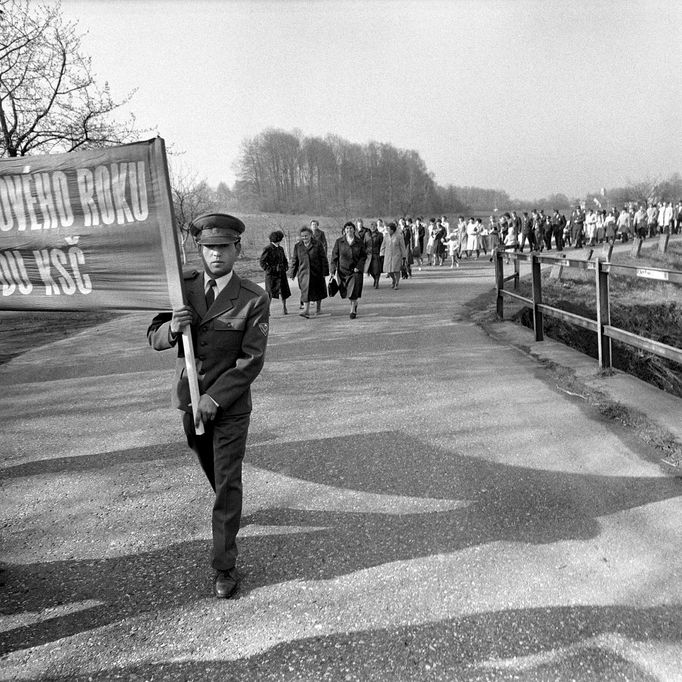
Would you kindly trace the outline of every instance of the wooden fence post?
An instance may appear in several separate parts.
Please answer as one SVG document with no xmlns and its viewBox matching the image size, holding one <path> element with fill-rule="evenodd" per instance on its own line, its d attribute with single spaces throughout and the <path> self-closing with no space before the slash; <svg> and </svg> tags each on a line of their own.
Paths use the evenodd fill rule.
<svg viewBox="0 0 682 682">
<path fill-rule="evenodd" d="M 497 316 L 500 320 L 504 319 L 503 314 L 504 302 L 504 298 L 501 292 L 504 288 L 504 269 L 502 255 L 502 251 L 496 248 L 494 251 L 495 275 L 497 292 L 496 307 Z"/>
<path fill-rule="evenodd" d="M 541 281 L 541 267 L 539 259 L 536 253 L 531 253 L 532 280 L 533 300 L 533 321 L 536 341 L 544 341 L 543 326 L 543 317 L 538 307 L 542 302 Z"/>
<path fill-rule="evenodd" d="M 660 234 L 659 238 L 658 251 L 661 253 L 665 253 L 667 252 L 670 236 L 669 231 L 664 233 Z"/>
<path fill-rule="evenodd" d="M 561 280 L 563 270 L 563 266 L 560 261 L 552 265 L 550 272 L 550 279 L 556 279 Z M 560 257 L 564 259 L 566 258 L 566 254 L 562 253 L 561 252 Z"/>
<path fill-rule="evenodd" d="M 603 269 L 603 261 L 599 258 L 596 263 L 596 302 L 597 324 L 598 346 L 598 361 L 600 369 L 610 369 L 612 365 L 612 350 L 610 337 L 606 336 L 604 332 L 604 326 L 610 324 L 609 282 L 608 271 Z"/>
<path fill-rule="evenodd" d="M 520 281 L 520 261 L 517 256 L 514 259 L 514 270 L 515 274 L 514 281 L 514 290 L 518 290 Z"/>
</svg>

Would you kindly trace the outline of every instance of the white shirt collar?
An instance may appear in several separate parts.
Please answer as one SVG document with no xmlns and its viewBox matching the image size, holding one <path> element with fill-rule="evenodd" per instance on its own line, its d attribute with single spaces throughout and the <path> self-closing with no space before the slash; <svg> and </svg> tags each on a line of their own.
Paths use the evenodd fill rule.
<svg viewBox="0 0 682 682">
<path fill-rule="evenodd" d="M 213 279 L 216 283 L 216 290 L 215 294 L 217 298 L 217 296 L 227 285 L 230 281 L 232 277 L 233 271 L 231 271 L 227 274 L 218 278 L 211 278 L 209 274 L 204 271 L 204 290 L 206 291 L 208 284 L 208 280 Z"/>
</svg>

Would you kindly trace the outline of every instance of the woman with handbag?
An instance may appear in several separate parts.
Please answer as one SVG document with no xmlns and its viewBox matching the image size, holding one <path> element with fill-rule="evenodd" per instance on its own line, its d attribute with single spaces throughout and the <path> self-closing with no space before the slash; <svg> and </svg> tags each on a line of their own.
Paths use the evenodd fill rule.
<svg viewBox="0 0 682 682">
<path fill-rule="evenodd" d="M 364 240 L 357 237 L 354 223 L 349 221 L 344 224 L 343 235 L 336 240 L 333 248 L 330 266 L 331 276 L 336 274 L 339 287 L 339 292 L 342 298 L 348 298 L 350 302 L 350 319 L 356 319 L 357 315 L 358 300 L 362 295 L 364 264 L 367 258 L 367 253 Z"/>
</svg>

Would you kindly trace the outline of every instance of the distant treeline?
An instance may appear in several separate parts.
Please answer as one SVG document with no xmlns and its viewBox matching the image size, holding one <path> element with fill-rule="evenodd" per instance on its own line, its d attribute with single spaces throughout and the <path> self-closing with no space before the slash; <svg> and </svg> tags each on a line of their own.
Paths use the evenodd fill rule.
<svg viewBox="0 0 682 682">
<path fill-rule="evenodd" d="M 305 137 L 296 132 L 268 129 L 253 138 L 244 140 L 236 169 L 238 178 L 234 190 L 240 208 L 268 212 L 343 215 L 405 214 L 418 211 L 433 212 L 442 210 L 444 205 L 433 177 L 416 151 L 401 150 L 385 143 L 355 144 L 334 135 L 323 137 Z"/>
<path fill-rule="evenodd" d="M 256 136 L 244 140 L 235 167 L 238 179 L 231 190 L 221 183 L 220 191 L 234 210 L 275 213 L 351 216 L 448 215 L 538 208 L 566 210 L 578 201 L 608 205 L 651 199 L 677 200 L 682 194 L 682 181 L 678 173 L 664 181 L 648 180 L 603 192 L 599 191 L 579 199 L 556 193 L 543 199 L 525 200 L 512 199 L 504 190 L 437 184 L 417 151 L 399 149 L 387 143 L 356 144 L 332 134 L 323 137 L 306 137 L 298 131 L 267 129 Z"/>
</svg>

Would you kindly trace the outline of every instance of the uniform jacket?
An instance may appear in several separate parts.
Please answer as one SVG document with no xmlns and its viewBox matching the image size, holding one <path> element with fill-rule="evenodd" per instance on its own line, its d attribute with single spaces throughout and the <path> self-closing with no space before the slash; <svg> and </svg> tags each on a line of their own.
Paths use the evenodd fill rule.
<svg viewBox="0 0 682 682">
<path fill-rule="evenodd" d="M 249 280 L 241 279 L 234 272 L 226 287 L 218 294 L 209 310 L 206 309 L 203 275 L 195 271 L 184 276 L 185 300 L 194 312 L 191 327 L 200 391 L 209 395 L 218 405 L 224 415 L 248 414 L 251 410 L 250 386 L 263 367 L 268 334 L 269 298 L 263 289 Z M 154 318 L 147 332 L 149 344 L 156 350 L 164 350 L 178 346 L 178 357 L 176 364 L 176 384 L 173 397 L 174 406 L 186 412 L 191 412 L 190 396 L 181 337 L 171 338 L 170 329 L 171 313 L 163 312 Z"/>
</svg>

